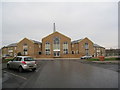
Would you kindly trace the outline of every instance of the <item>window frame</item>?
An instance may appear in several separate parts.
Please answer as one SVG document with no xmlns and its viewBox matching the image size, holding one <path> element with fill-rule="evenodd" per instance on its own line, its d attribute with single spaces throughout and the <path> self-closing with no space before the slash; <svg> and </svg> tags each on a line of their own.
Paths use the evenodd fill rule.
<svg viewBox="0 0 120 90">
<path fill-rule="evenodd" d="M 51 53 L 50 46 L 51 46 L 49 42 L 47 41 L 45 44 L 45 53 L 46 55 L 50 55 Z"/>
<path fill-rule="evenodd" d="M 54 37 L 53 40 L 53 50 L 60 50 L 60 38 L 58 37 Z M 59 41 L 54 41 L 57 39 Z"/>
<path fill-rule="evenodd" d="M 63 44 L 63 54 L 68 54 L 69 53 L 68 49 L 69 51 L 68 46 L 68 42 L 66 40 Z"/>
</svg>

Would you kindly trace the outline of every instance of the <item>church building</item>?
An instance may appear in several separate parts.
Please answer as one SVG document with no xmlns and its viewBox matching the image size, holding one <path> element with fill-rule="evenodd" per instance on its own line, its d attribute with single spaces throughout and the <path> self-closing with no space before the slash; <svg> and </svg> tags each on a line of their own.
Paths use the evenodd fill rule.
<svg viewBox="0 0 120 90">
<path fill-rule="evenodd" d="M 62 33 L 56 31 L 55 28 L 55 24 L 54 27 L 54 32 L 51 34 L 47 35 L 47 36 L 42 38 L 42 42 L 37 41 L 26 38 L 25 38 L 21 40 L 13 46 L 9 45 L 2 48 L 2 55 L 6 55 L 10 53 L 9 47 L 10 48 L 15 50 L 11 50 L 11 53 L 13 53 L 9 55 L 12 57 L 14 57 L 19 54 L 20 55 L 33 56 L 31 57 L 38 58 L 79 58 L 86 55 L 90 55 L 94 57 L 97 57 L 102 55 L 103 57 L 105 54 L 105 48 L 93 43 L 90 39 L 86 37 L 84 38 L 72 41 L 71 42 L 71 38 L 67 36 L 62 34 Z M 98 49 L 100 48 L 100 50 L 98 53 Z M 12 52 L 13 51 L 15 52 Z"/>
</svg>

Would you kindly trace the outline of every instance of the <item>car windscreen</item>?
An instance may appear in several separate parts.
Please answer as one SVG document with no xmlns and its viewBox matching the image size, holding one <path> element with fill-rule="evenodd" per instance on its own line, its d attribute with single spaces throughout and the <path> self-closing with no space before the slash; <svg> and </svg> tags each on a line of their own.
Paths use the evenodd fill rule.
<svg viewBox="0 0 120 90">
<path fill-rule="evenodd" d="M 25 60 L 23 61 L 36 61 L 31 57 L 27 57 L 23 59 Z"/>
</svg>

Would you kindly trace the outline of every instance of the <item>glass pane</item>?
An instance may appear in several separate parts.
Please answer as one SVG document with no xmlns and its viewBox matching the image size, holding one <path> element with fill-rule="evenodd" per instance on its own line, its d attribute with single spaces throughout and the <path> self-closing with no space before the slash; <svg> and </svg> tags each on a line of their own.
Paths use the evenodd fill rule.
<svg viewBox="0 0 120 90">
<path fill-rule="evenodd" d="M 53 49 L 60 49 L 60 39 L 57 37 L 55 37 L 54 40 Z"/>
<path fill-rule="evenodd" d="M 15 61 L 17 60 L 17 57 L 16 57 L 12 60 Z"/>
<path fill-rule="evenodd" d="M 24 58 L 24 61 L 36 61 L 31 57 L 26 57 L 28 58 Z"/>
</svg>

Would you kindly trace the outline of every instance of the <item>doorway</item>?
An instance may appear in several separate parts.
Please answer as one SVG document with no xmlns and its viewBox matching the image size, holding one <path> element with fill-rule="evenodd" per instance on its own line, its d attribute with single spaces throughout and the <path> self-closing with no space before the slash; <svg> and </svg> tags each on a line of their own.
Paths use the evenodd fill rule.
<svg viewBox="0 0 120 90">
<path fill-rule="evenodd" d="M 60 51 L 54 51 L 54 57 L 60 57 Z"/>
</svg>

